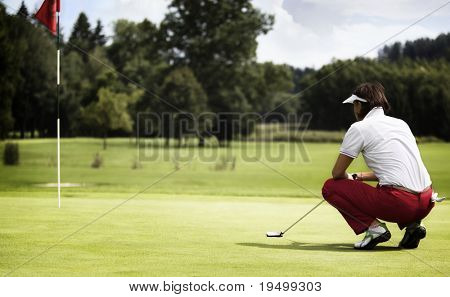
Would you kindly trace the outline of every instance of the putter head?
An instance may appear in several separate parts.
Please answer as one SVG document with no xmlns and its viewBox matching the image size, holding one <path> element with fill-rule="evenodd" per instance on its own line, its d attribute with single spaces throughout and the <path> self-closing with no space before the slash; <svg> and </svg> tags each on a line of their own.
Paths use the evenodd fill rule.
<svg viewBox="0 0 450 297">
<path fill-rule="evenodd" d="M 270 231 L 266 233 L 266 236 L 269 237 L 283 237 L 283 232 L 279 231 Z"/>
</svg>

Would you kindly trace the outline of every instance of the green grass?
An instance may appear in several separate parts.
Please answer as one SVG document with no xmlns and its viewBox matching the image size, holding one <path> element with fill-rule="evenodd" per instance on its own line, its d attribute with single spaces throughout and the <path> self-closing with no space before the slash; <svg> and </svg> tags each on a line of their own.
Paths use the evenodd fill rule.
<svg viewBox="0 0 450 297">
<path fill-rule="evenodd" d="M 450 275 L 450 208 L 446 202 L 437 205 L 425 222 L 429 232 L 419 249 L 411 251 L 398 250 L 396 246 L 402 235 L 395 225 L 388 224 L 394 236 L 391 241 L 368 253 L 352 250 L 352 243 L 357 239 L 336 210 L 325 203 L 281 239 L 268 239 L 263 236 L 266 231 L 281 229 L 289 225 L 318 202 L 322 183 L 328 177 L 340 144 L 304 144 L 310 161 L 302 160 L 295 146 L 284 143 L 265 144 L 259 143 L 235 143 L 230 149 L 216 148 L 202 151 L 222 156 L 228 152 L 237 157 L 235 170 L 214 170 L 216 162 L 201 162 L 198 149 L 167 149 L 162 151 L 169 156 L 191 152 L 197 157 L 190 163 L 181 162 L 181 169 L 174 172 L 174 161 L 142 162 L 142 169 L 131 169 L 137 150 L 127 139 L 110 139 L 108 151 L 101 150 L 101 141 L 93 139 L 64 139 L 62 143 L 62 182 L 77 183 L 84 186 L 62 189 L 62 209 L 57 208 L 56 189 L 38 186 L 55 182 L 56 171 L 54 160 L 56 146 L 54 140 L 39 139 L 20 141 L 20 167 L 0 166 L 0 275 L 23 276 L 435 276 Z M 446 167 L 450 162 L 450 143 L 428 143 L 420 146 L 424 160 L 432 176 L 435 188 L 442 194 L 450 193 L 450 175 Z M 274 152 L 291 152 L 277 161 L 264 159 L 265 163 L 312 192 L 303 190 L 276 172 L 257 162 L 245 161 L 244 155 L 257 151 L 261 146 Z M 134 198 L 95 221 L 99 217 L 172 171 L 173 173 Z M 97 169 L 90 168 L 93 157 L 98 151 L 104 159 L 104 167 Z M 357 158 L 350 170 L 357 171 L 365 169 L 363 161 Z M 289 163 L 292 152 L 296 152 L 297 159 Z M 4 143 L 0 143 L 2 153 Z"/>
</svg>

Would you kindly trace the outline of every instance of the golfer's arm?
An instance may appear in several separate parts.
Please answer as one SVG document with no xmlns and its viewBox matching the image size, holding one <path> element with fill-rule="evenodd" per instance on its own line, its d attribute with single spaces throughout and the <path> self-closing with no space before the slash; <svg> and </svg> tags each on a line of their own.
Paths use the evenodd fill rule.
<svg viewBox="0 0 450 297">
<path fill-rule="evenodd" d="M 345 179 L 349 178 L 348 175 L 346 171 L 349 166 L 353 160 L 354 159 L 350 157 L 342 154 L 340 154 L 337 159 L 333 169 L 332 172 L 333 179 Z"/>
<path fill-rule="evenodd" d="M 373 172 L 360 172 L 355 174 L 357 174 L 357 179 L 363 181 L 378 181 L 378 179 Z"/>
</svg>

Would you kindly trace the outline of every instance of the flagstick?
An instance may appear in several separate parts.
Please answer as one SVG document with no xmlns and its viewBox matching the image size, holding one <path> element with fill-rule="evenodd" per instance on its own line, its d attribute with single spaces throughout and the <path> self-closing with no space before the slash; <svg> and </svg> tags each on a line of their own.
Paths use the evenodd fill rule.
<svg viewBox="0 0 450 297">
<path fill-rule="evenodd" d="M 59 104 L 60 82 L 60 35 L 59 20 L 60 14 L 61 13 L 57 12 L 57 168 L 58 190 L 58 208 L 62 207 L 61 206 L 61 189 L 60 168 L 60 117 Z"/>
</svg>

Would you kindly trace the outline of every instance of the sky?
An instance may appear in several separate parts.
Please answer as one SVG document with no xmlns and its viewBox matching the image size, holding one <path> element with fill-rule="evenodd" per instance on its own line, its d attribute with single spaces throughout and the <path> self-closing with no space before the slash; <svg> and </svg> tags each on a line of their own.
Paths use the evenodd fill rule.
<svg viewBox="0 0 450 297">
<path fill-rule="evenodd" d="M 332 59 L 343 59 L 361 56 L 376 46 L 439 7 L 445 6 L 388 42 L 411 40 L 422 37 L 434 38 L 441 33 L 450 32 L 450 2 L 445 0 L 292 0 L 252 0 L 253 5 L 263 12 L 275 15 L 275 23 L 272 31 L 258 38 L 257 58 L 259 62 L 271 61 L 275 63 L 286 63 L 300 68 L 307 67 L 317 68 L 332 61 Z M 61 0 L 61 25 L 66 36 L 70 34 L 72 26 L 80 12 L 85 12 L 88 16 L 91 24 L 95 24 L 96 20 L 100 19 L 104 25 L 106 34 L 111 35 L 114 21 L 121 18 L 138 21 L 146 18 L 157 24 L 164 18 L 169 0 Z M 9 13 L 16 12 L 22 0 L 0 0 L 6 5 Z M 35 11 L 44 0 L 24 0 L 30 12 Z M 376 57 L 378 48 L 364 55 L 368 57 Z"/>
</svg>

